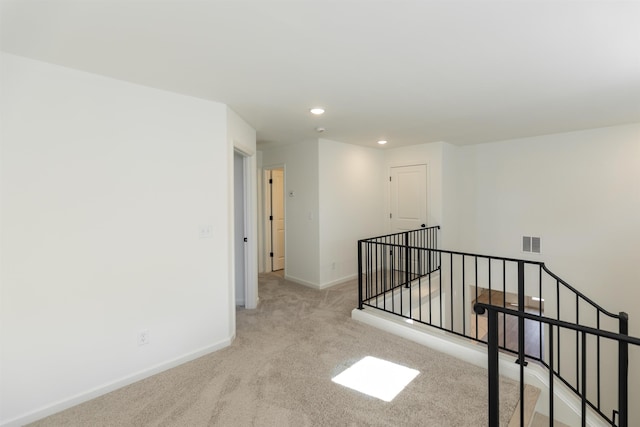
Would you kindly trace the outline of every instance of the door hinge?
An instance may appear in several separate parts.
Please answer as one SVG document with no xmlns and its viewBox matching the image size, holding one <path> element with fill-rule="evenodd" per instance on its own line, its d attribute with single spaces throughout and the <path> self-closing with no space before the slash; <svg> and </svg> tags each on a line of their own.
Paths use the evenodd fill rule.
<svg viewBox="0 0 640 427">
<path fill-rule="evenodd" d="M 389 216 L 390 219 L 392 219 L 392 213 L 390 213 Z"/>
<path fill-rule="evenodd" d="M 390 175 L 389 179 L 390 183 L 392 181 L 392 177 Z"/>
<path fill-rule="evenodd" d="M 246 237 L 243 239 L 245 243 L 248 242 L 248 238 Z"/>
<path fill-rule="evenodd" d="M 273 179 L 269 179 L 269 184 L 272 184 L 273 183 Z"/>
<path fill-rule="evenodd" d="M 269 220 L 272 221 L 273 221 L 273 217 L 274 216 L 270 215 Z"/>
<path fill-rule="evenodd" d="M 269 256 L 272 257 L 274 256 L 274 253 L 272 252 L 271 251 Z"/>
</svg>

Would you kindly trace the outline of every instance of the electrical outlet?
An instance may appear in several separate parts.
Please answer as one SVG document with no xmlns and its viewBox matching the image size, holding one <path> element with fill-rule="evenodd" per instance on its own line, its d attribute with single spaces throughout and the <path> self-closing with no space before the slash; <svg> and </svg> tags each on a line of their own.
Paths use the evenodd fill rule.
<svg viewBox="0 0 640 427">
<path fill-rule="evenodd" d="M 140 331 L 138 334 L 138 345 L 141 346 L 148 345 L 150 341 L 149 332 L 147 329 Z"/>
</svg>

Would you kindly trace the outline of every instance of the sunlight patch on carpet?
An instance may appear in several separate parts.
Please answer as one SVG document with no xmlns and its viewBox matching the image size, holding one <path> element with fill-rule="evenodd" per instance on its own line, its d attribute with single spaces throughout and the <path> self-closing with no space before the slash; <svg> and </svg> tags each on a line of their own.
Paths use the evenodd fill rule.
<svg viewBox="0 0 640 427">
<path fill-rule="evenodd" d="M 367 356 L 333 378 L 332 381 L 339 384 L 352 389 L 387 402 L 391 402 L 419 373 L 419 371 L 381 359 L 376 358 L 371 356 Z"/>
</svg>

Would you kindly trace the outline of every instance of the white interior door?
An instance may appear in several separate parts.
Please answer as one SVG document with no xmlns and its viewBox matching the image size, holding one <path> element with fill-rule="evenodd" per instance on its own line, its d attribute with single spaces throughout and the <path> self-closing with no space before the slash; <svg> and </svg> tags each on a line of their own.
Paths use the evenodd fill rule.
<svg viewBox="0 0 640 427">
<path fill-rule="evenodd" d="M 390 184 L 390 200 L 391 210 L 390 215 L 391 231 L 392 233 L 421 228 L 427 221 L 427 165 L 419 165 L 396 167 L 391 167 Z"/>
<path fill-rule="evenodd" d="M 273 169 L 271 176 L 272 182 L 271 191 L 272 201 L 271 205 L 272 213 L 272 250 L 273 254 L 272 261 L 272 271 L 282 270 L 285 266 L 285 220 L 284 197 L 284 169 Z"/>
<path fill-rule="evenodd" d="M 390 216 L 391 232 L 396 233 L 420 228 L 426 226 L 427 214 L 427 165 L 419 165 L 396 167 L 391 167 L 390 184 L 390 203 L 391 209 Z M 410 281 L 419 271 L 419 264 L 416 255 L 410 256 L 410 262 L 406 256 L 406 252 L 402 250 L 393 250 L 390 255 L 394 260 L 394 269 L 408 275 Z M 404 242 L 413 247 L 412 241 Z M 403 244 L 401 239 L 398 243 Z"/>
</svg>

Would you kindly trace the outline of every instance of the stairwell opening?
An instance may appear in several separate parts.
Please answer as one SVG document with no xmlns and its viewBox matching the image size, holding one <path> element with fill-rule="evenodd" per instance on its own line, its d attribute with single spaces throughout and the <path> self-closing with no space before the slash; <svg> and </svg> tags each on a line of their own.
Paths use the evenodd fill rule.
<svg viewBox="0 0 640 427">
<path fill-rule="evenodd" d="M 525 352 L 529 357 L 540 358 L 544 353 L 544 328 L 541 322 L 526 319 L 524 336 Z M 506 349 L 518 352 L 518 317 L 499 314 L 499 343 L 504 345 Z M 471 302 L 472 307 L 477 303 L 493 304 L 516 309 L 518 308 L 518 295 L 514 293 L 479 288 L 479 296 Z M 487 314 L 477 315 L 472 311 L 470 319 L 471 335 L 476 335 L 482 342 L 487 340 L 488 329 Z M 544 300 L 534 296 L 525 296 L 524 303 L 524 311 L 531 314 L 544 315 Z"/>
</svg>

